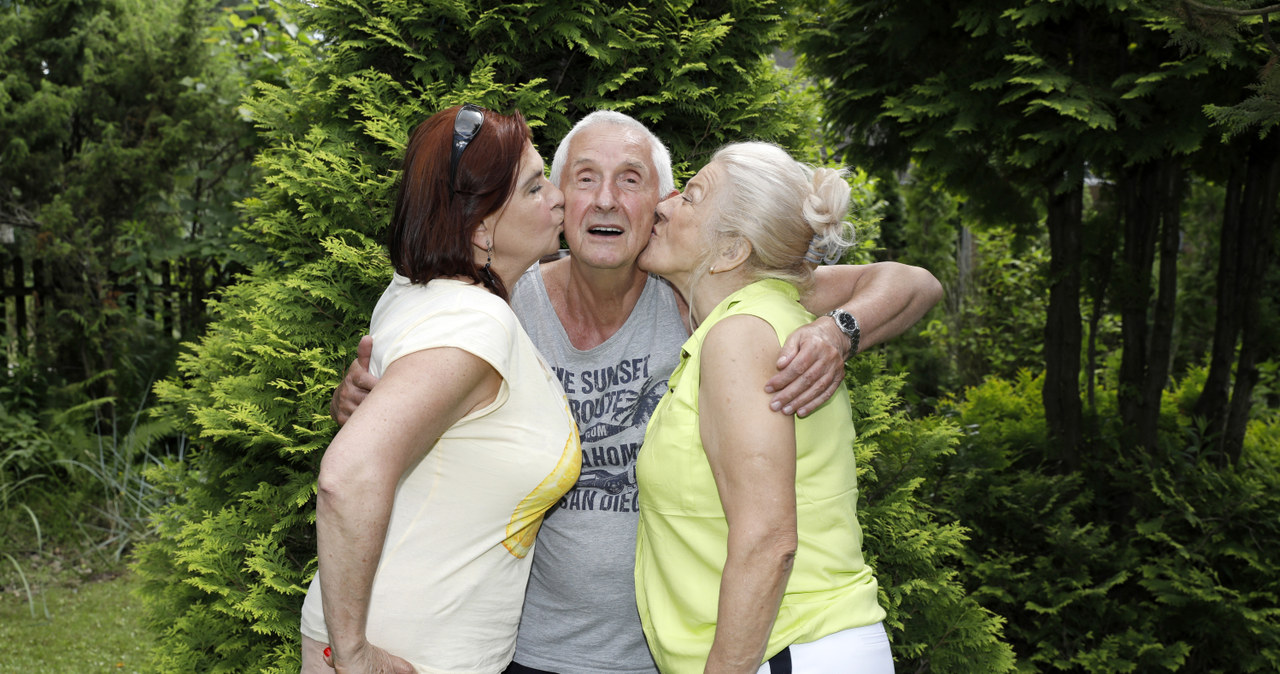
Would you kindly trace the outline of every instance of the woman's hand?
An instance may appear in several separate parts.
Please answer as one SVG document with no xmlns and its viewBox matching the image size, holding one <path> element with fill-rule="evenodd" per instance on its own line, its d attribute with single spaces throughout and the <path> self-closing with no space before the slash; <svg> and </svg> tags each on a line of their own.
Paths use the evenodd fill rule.
<svg viewBox="0 0 1280 674">
<path fill-rule="evenodd" d="M 362 642 L 354 648 L 349 656 L 343 656 L 340 662 L 336 662 L 330 648 L 325 649 L 324 661 L 338 672 L 344 674 L 414 674 L 415 670 L 410 663 L 366 641 Z"/>
</svg>

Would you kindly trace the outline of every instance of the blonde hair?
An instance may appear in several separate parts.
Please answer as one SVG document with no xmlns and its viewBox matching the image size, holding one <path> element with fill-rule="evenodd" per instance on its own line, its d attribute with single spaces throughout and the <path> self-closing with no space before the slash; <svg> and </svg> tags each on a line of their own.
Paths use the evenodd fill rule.
<svg viewBox="0 0 1280 674">
<path fill-rule="evenodd" d="M 755 279 L 775 278 L 790 282 L 805 292 L 812 287 L 815 261 L 807 258 L 811 248 L 821 257 L 836 259 L 852 242 L 852 225 L 847 221 L 851 190 L 845 179 L 846 169 L 815 168 L 798 162 L 779 146 L 764 142 L 741 142 L 725 146 L 716 152 L 711 161 L 721 163 L 726 177 L 725 186 L 717 196 L 717 215 L 710 228 L 719 245 L 727 244 L 732 238 L 739 238 L 751 244 L 752 251 L 746 262 Z"/>
</svg>

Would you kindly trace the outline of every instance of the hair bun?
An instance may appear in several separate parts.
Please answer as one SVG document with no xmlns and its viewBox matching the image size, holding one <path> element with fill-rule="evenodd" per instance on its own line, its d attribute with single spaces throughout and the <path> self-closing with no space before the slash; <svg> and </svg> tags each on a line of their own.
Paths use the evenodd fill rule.
<svg viewBox="0 0 1280 674">
<path fill-rule="evenodd" d="M 850 197 L 850 188 L 844 179 L 845 171 L 828 168 L 815 168 L 812 174 L 811 192 L 805 201 L 803 212 L 805 219 L 817 234 L 823 234 L 842 221 L 847 215 Z"/>
<path fill-rule="evenodd" d="M 805 260 L 815 264 L 822 263 L 831 264 L 839 259 L 852 240 L 847 231 L 849 227 L 845 219 L 848 213 L 851 190 L 845 179 L 847 171 L 843 169 L 813 168 L 811 178 L 810 193 L 804 201 L 803 217 L 814 233 Z"/>
</svg>

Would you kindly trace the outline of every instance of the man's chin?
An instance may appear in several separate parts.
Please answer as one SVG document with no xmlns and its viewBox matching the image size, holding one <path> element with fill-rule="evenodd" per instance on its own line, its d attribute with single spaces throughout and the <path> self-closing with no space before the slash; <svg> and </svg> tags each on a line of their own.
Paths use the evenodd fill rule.
<svg viewBox="0 0 1280 674">
<path fill-rule="evenodd" d="M 629 260 L 619 256 L 609 256 L 574 254 L 573 259 L 580 264 L 593 269 L 604 270 L 631 270 L 633 271 L 638 269 L 637 263 L 635 259 Z"/>
</svg>

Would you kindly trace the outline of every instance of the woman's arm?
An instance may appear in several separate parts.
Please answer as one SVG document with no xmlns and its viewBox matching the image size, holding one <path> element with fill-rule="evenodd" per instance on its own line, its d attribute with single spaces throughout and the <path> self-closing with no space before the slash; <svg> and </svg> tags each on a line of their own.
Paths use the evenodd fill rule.
<svg viewBox="0 0 1280 674">
<path fill-rule="evenodd" d="M 711 329 L 702 350 L 699 397 L 700 434 L 728 522 L 727 555 L 720 588 L 716 631 L 705 672 L 755 672 L 761 664 L 774 621 L 785 590 L 797 546 L 795 489 L 796 459 L 794 417 L 769 413 L 769 397 L 763 385 L 774 373 L 779 339 L 771 326 L 758 317 L 741 315 L 726 318 Z"/>
<path fill-rule="evenodd" d="M 455 348 L 434 348 L 407 355 L 392 362 L 377 385 L 332 441 L 322 460 L 318 482 L 317 533 L 323 606 L 334 662 L 338 670 L 364 671 L 359 666 L 378 653 L 367 641 L 365 632 L 370 594 L 393 504 L 395 489 L 405 471 L 429 451 L 441 434 L 466 414 L 495 400 L 502 379 L 490 365 L 474 355 Z"/>
</svg>

